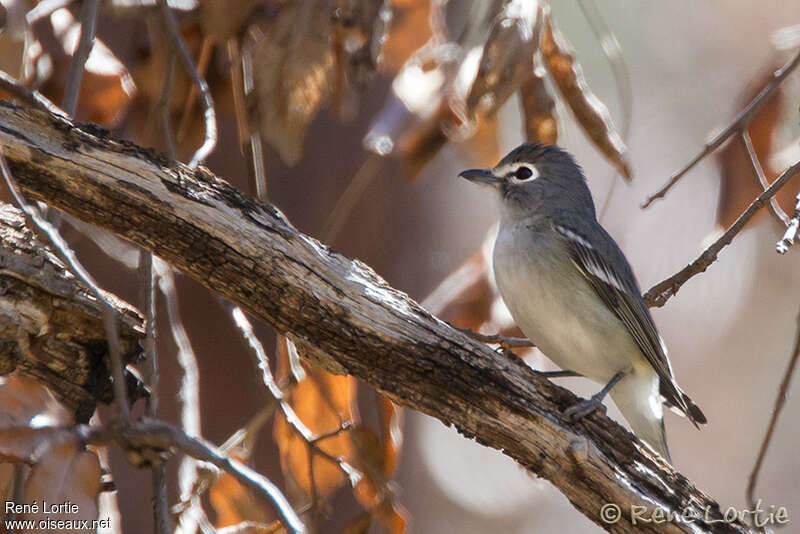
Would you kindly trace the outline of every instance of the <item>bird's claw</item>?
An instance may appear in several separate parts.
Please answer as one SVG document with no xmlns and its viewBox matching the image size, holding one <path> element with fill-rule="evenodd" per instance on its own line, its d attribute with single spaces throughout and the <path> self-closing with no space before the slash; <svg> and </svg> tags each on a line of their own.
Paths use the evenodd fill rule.
<svg viewBox="0 0 800 534">
<path fill-rule="evenodd" d="M 592 398 L 590 399 L 583 400 L 571 406 L 564 411 L 564 415 L 567 420 L 571 422 L 575 422 L 598 410 L 605 415 L 606 411 L 606 408 L 601 399 Z"/>
</svg>

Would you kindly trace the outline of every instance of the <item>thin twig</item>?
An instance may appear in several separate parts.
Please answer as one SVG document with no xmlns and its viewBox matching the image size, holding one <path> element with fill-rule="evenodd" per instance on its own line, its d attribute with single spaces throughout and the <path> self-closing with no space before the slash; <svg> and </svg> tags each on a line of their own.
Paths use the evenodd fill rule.
<svg viewBox="0 0 800 534">
<path fill-rule="evenodd" d="M 499 334 L 483 334 L 467 328 L 462 328 L 451 325 L 452 326 L 474 340 L 489 344 L 496 344 L 505 346 L 509 348 L 535 347 L 535 344 L 527 338 L 506 336 Z"/>
<path fill-rule="evenodd" d="M 243 458 L 240 454 L 236 455 L 244 461 L 249 456 L 252 446 L 248 441 L 254 441 L 257 434 L 263 426 L 273 415 L 278 405 L 277 401 L 273 400 L 252 417 L 245 427 L 237 430 L 219 447 L 220 452 L 229 457 L 238 451 L 247 451 Z M 209 466 L 204 465 L 200 467 L 200 474 L 187 500 L 182 500 L 173 506 L 172 513 L 179 516 L 187 509 L 192 506 L 192 501 L 199 498 L 218 480 L 221 473 L 218 469 L 213 469 Z"/>
<path fill-rule="evenodd" d="M 112 442 L 118 442 L 124 447 L 166 450 L 176 449 L 197 460 L 208 463 L 231 475 L 242 484 L 271 501 L 275 506 L 285 526 L 295 533 L 302 534 L 306 532 L 305 526 L 278 487 L 265 477 L 234 459 L 228 458 L 214 445 L 201 438 L 190 436 L 178 428 L 161 421 L 138 421 L 127 425 L 112 425 L 102 428 L 79 426 L 75 428 L 78 434 L 85 442 L 95 444 Z"/>
<path fill-rule="evenodd" d="M 199 403 L 199 372 L 196 357 L 181 317 L 173 272 L 170 266 L 155 256 L 154 265 L 158 279 L 158 286 L 166 301 L 168 320 L 173 338 L 178 348 L 177 359 L 182 372 L 182 377 L 179 395 L 181 403 L 181 425 L 184 431 L 191 435 L 199 436 L 201 432 L 201 423 Z M 178 480 L 181 500 L 186 500 L 191 493 L 197 479 L 197 462 L 190 458 L 184 458 L 179 467 Z M 195 532 L 202 519 L 200 511 L 201 507 L 199 499 L 192 499 L 184 514 L 180 515 L 176 532 L 182 533 Z"/>
<path fill-rule="evenodd" d="M 711 264 L 715 262 L 720 251 L 731 242 L 755 213 L 761 208 L 796 174 L 800 171 L 800 161 L 784 171 L 781 176 L 756 198 L 726 231 L 694 261 L 675 274 L 650 288 L 643 297 L 649 307 L 661 307 L 677 292 L 684 283 L 697 274 L 705 271 Z"/>
<path fill-rule="evenodd" d="M 292 429 L 306 441 L 314 454 L 320 454 L 336 464 L 348 478 L 353 488 L 361 480 L 362 476 L 360 472 L 342 458 L 332 456 L 317 446 L 318 441 L 328 436 L 324 435 L 315 435 L 302 421 L 287 401 L 283 392 L 276 382 L 270 368 L 268 358 L 262 344 L 253 331 L 252 325 L 241 308 L 236 305 L 231 312 L 235 323 L 250 346 L 254 361 L 261 372 L 263 382 L 269 391 L 273 398 L 277 400 L 287 422 Z M 341 433 L 342 429 L 336 432 Z"/>
<path fill-rule="evenodd" d="M 14 96 L 30 104 L 38 109 L 60 116 L 64 116 L 67 114 L 56 105 L 37 91 L 28 88 L 24 86 L 18 81 L 3 71 L 0 71 L 0 89 L 4 90 L 10 93 Z"/>
<path fill-rule="evenodd" d="M 216 146 L 217 140 L 217 125 L 214 105 L 209 88 L 203 76 L 201 76 L 194 64 L 192 58 L 180 33 L 177 22 L 166 0 L 157 0 L 173 49 L 178 52 L 188 73 L 200 94 L 204 109 L 205 138 L 203 143 L 195 152 L 188 165 L 192 169 L 203 163 Z"/>
<path fill-rule="evenodd" d="M 268 201 L 266 170 L 264 162 L 262 137 L 260 128 L 253 128 L 249 135 L 249 153 L 256 196 L 262 203 Z M 255 89 L 255 81 L 253 67 L 251 46 L 246 46 L 242 51 L 240 64 L 242 73 L 241 88 L 244 94 L 244 106 L 242 115 L 237 114 L 237 119 L 245 122 L 240 126 L 250 131 L 246 103 L 249 97 Z M 233 93 L 239 93 L 235 88 Z"/>
<path fill-rule="evenodd" d="M 85 64 L 94 45 L 99 0 L 84 0 L 81 15 L 81 32 L 79 41 L 71 62 L 66 81 L 62 103 L 62 108 L 71 116 L 75 115 Z"/>
<path fill-rule="evenodd" d="M 794 57 L 783 67 L 773 73 L 772 79 L 730 124 L 706 143 L 702 151 L 693 158 L 682 168 L 675 172 L 664 186 L 646 198 L 641 207 L 646 209 L 655 199 L 663 198 L 670 189 L 690 170 L 703 159 L 718 148 L 732 136 L 745 130 L 754 114 L 767 102 L 769 98 L 785 79 L 800 63 L 800 49 Z"/>
<path fill-rule="evenodd" d="M 788 222 L 786 230 L 780 241 L 776 244 L 776 251 L 780 254 L 785 254 L 794 243 L 798 234 L 798 228 L 800 228 L 800 191 L 796 197 L 796 205 L 791 220 Z"/>
<path fill-rule="evenodd" d="M 145 337 L 143 345 L 145 357 L 150 364 L 150 395 L 147 402 L 146 412 L 149 417 L 155 420 L 158 416 L 159 398 L 159 369 L 156 348 L 156 326 L 155 283 L 156 279 L 152 253 L 142 250 L 140 254 L 140 259 L 138 277 L 140 293 L 140 302 L 146 318 Z M 167 534 L 171 532 L 169 520 L 166 469 L 165 464 L 153 465 L 152 474 L 153 496 L 154 529 L 157 534 Z"/>
<path fill-rule="evenodd" d="M 755 151 L 750 134 L 748 129 L 744 129 L 741 134 L 751 166 L 763 190 L 766 190 L 769 186 L 769 184 L 762 166 Z M 789 218 L 778 203 L 776 198 L 770 198 L 770 205 L 773 213 L 781 224 L 785 226 L 789 224 Z"/>
<path fill-rule="evenodd" d="M 190 89 L 186 99 L 176 136 L 179 143 L 184 139 L 188 127 L 190 123 L 191 116 L 191 112 L 197 97 L 197 86 L 193 85 Z M 213 46 L 211 38 L 205 37 L 202 42 L 200 54 L 196 67 L 200 75 L 205 77 Z"/>
<path fill-rule="evenodd" d="M 752 509 L 755 509 L 756 500 L 754 494 L 759 474 L 779 417 L 784 407 L 788 392 L 800 353 L 800 313 L 797 320 L 797 326 L 793 351 L 787 368 L 778 391 L 768 428 L 761 445 L 756 461 L 748 479 L 748 483 L 746 491 L 746 498 Z"/>
<path fill-rule="evenodd" d="M 107 340 L 111 363 L 115 401 L 123 421 L 129 422 L 130 416 L 119 338 L 118 319 L 114 306 L 106 292 L 99 287 L 93 277 L 82 265 L 73 251 L 54 226 L 43 217 L 37 207 L 26 200 L 18 188 L 1 147 L 0 148 L 0 171 L 9 190 L 18 206 L 26 215 L 31 223 L 45 234 L 61 258 L 71 269 L 74 274 L 88 287 L 91 292 L 102 304 L 103 323 Z"/>
</svg>

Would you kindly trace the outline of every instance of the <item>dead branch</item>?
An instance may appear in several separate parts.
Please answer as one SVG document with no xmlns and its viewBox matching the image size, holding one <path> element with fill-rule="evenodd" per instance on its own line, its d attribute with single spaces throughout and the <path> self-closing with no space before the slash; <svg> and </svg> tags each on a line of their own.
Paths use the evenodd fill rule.
<svg viewBox="0 0 800 534">
<path fill-rule="evenodd" d="M 21 189 L 28 195 L 106 229 L 159 255 L 211 290 L 226 297 L 282 332 L 315 347 L 312 358 L 329 370 L 349 373 L 363 380 L 394 401 L 438 418 L 479 442 L 498 449 L 559 488 L 582 513 L 611 532 L 697 532 L 735 533 L 753 532 L 740 522 L 726 523 L 717 504 L 612 420 L 597 412 L 573 424 L 561 415 L 580 399 L 538 375 L 518 359 L 505 358 L 435 318 L 402 293 L 390 287 L 366 265 L 347 258 L 295 230 L 275 207 L 256 203 L 202 167 L 194 171 L 98 128 L 0 101 L 0 143 Z M 692 518 L 692 522 L 633 523 L 632 506 L 643 506 L 652 511 L 655 502 L 661 510 Z M 621 508 L 619 522 L 603 525 L 598 511 L 609 502 Z"/>
<path fill-rule="evenodd" d="M 105 359 L 108 351 L 102 316 L 105 305 L 92 294 L 88 287 L 67 270 L 62 262 L 26 228 L 23 213 L 7 204 L 0 203 L 0 374 L 6 374 L 14 370 L 33 376 L 47 385 L 67 408 L 74 411 L 78 421 L 87 421 L 93 412 L 97 401 L 109 402 L 112 398 L 109 362 Z M 143 337 L 143 319 L 134 308 L 112 296 L 112 302 L 120 319 L 120 347 L 124 362 L 135 362 L 140 354 L 139 344 Z M 133 400 L 141 396 L 142 391 L 136 391 L 129 377 L 129 393 L 134 393 Z"/>
<path fill-rule="evenodd" d="M 752 117 L 768 100 L 774 92 L 800 63 L 800 49 L 781 69 L 774 72 L 772 79 L 734 120 L 726 127 L 706 143 L 703 149 L 682 168 L 675 172 L 666 183 L 656 192 L 648 196 L 641 206 L 643 209 L 649 207 L 655 199 L 663 198 L 669 190 L 699 162 L 725 143 L 729 138 L 738 133 L 745 131 L 749 124 Z"/>
<path fill-rule="evenodd" d="M 37 437 L 31 441 L 40 445 L 33 453 L 50 444 L 77 437 L 84 444 L 106 445 L 115 443 L 129 452 L 128 459 L 138 458 L 146 460 L 151 458 L 162 457 L 176 450 L 199 461 L 208 463 L 220 470 L 230 474 L 238 481 L 258 495 L 262 496 L 273 503 L 284 525 L 294 534 L 305 534 L 307 529 L 289 503 L 277 487 L 265 477 L 238 461 L 228 457 L 217 447 L 201 438 L 190 436 L 181 430 L 167 423 L 156 420 L 136 421 L 129 423 L 117 419 L 104 427 L 80 425 L 71 428 L 45 427 L 34 429 L 27 427 L 9 427 L 0 429 L 5 436 L 24 429 Z"/>
<path fill-rule="evenodd" d="M 744 227 L 749 219 L 760 209 L 796 174 L 800 171 L 800 160 L 784 171 L 765 191 L 761 193 L 721 236 L 717 240 L 704 250 L 698 258 L 675 274 L 650 288 L 643 296 L 648 306 L 653 307 L 660 307 L 679 290 L 682 285 L 694 276 L 705 271 L 711 264 L 715 262 L 721 250 L 733 241 L 735 237 Z"/>
<path fill-rule="evenodd" d="M 768 427 L 759 450 L 754 466 L 748 478 L 748 482 L 746 490 L 746 496 L 748 503 L 753 507 L 756 503 L 755 490 L 761 468 L 776 427 L 778 419 L 784 407 L 788 395 L 788 391 L 800 356 L 800 315 L 798 315 L 797 328 L 795 336 L 794 347 L 786 370 L 782 379 L 774 405 Z M 761 532 L 765 531 L 762 527 Z"/>
</svg>

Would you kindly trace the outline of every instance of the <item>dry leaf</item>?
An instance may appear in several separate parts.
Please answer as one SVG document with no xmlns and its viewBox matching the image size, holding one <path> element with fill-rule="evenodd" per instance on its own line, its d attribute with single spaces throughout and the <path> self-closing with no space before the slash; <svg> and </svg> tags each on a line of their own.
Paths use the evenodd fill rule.
<svg viewBox="0 0 800 534">
<path fill-rule="evenodd" d="M 532 68 L 534 54 L 538 48 L 542 23 L 542 13 L 537 0 L 511 0 L 506 3 L 494 22 L 478 65 L 477 73 L 466 100 L 467 114 L 471 117 L 474 113 L 489 114 L 496 112 L 522 83 Z"/>
<path fill-rule="evenodd" d="M 263 524 L 269 523 L 275 517 L 270 512 L 269 507 L 265 506 L 263 499 L 255 498 L 250 490 L 246 488 L 231 475 L 223 472 L 209 489 L 209 500 L 217 516 L 215 526 L 219 528 L 236 525 L 244 521 L 251 521 Z M 244 461 L 244 459 L 234 456 L 238 461 Z"/>
<path fill-rule="evenodd" d="M 263 21 L 250 29 L 250 35 L 256 35 L 252 50 L 257 115 L 252 122 L 260 127 L 265 140 L 274 146 L 284 161 L 290 165 L 296 164 L 301 155 L 305 132 L 317 113 L 330 97 L 333 85 L 334 57 L 331 45 L 331 11 L 310 1 L 300 1 L 284 4 L 275 16 Z"/>
<path fill-rule="evenodd" d="M 256 526 L 248 527 L 247 531 L 264 532 L 268 524 L 276 519 L 271 507 L 265 506 L 263 497 L 257 497 L 230 474 L 226 472 L 220 472 L 213 480 L 208 492 L 210 502 L 216 514 L 215 526 L 219 528 L 230 527 L 244 523 L 251 523 Z M 233 458 L 244 464 L 248 463 L 263 425 L 269 420 L 275 410 L 275 404 L 269 404 L 251 419 L 247 426 L 239 430 L 222 445 L 221 449 L 227 457 Z"/>
<path fill-rule="evenodd" d="M 358 426 L 351 430 L 350 435 L 356 450 L 357 465 L 364 476 L 354 488 L 354 495 L 358 501 L 382 527 L 384 531 L 393 534 L 400 534 L 406 531 L 408 512 L 396 502 L 389 481 L 396 469 L 402 444 L 401 424 L 402 410 L 387 399 L 378 395 L 377 400 L 381 427 L 380 436 L 366 426 Z M 351 524 L 354 529 L 363 524 L 357 521 Z"/>
<path fill-rule="evenodd" d="M 716 158 L 720 168 L 720 188 L 717 212 L 717 223 L 727 228 L 763 190 L 752 166 L 744 143 L 740 136 L 736 136 L 718 151 Z M 783 169 L 776 168 L 774 155 L 778 148 L 775 144 L 775 132 L 783 118 L 781 114 L 786 98 L 784 89 L 780 86 L 775 92 L 751 118 L 748 128 L 755 153 L 762 167 L 768 183 L 772 183 Z M 756 81 L 748 86 L 734 104 L 736 110 L 743 109 L 773 78 L 774 67 L 762 72 L 756 77 Z M 800 176 L 796 176 L 785 186 L 779 190 L 775 197 L 780 205 L 790 216 L 795 207 L 795 197 L 800 186 Z M 747 226 L 756 224 L 764 217 L 769 216 L 769 208 L 760 211 L 748 221 Z"/>
<path fill-rule="evenodd" d="M 293 387 L 287 398 L 289 403 L 302 423 L 316 436 L 338 431 L 344 423 L 355 421 L 355 381 L 352 377 L 334 375 L 317 368 L 307 370 L 306 378 Z M 280 410 L 276 416 L 273 432 L 281 454 L 281 466 L 286 479 L 302 491 L 305 496 L 312 497 L 312 479 L 310 461 L 310 447 L 306 440 L 290 426 Z M 313 455 L 313 488 L 318 496 L 327 496 L 345 482 L 345 476 L 337 464 L 318 454 Z M 351 461 L 354 453 L 353 446 L 346 431 L 317 442 L 317 446 L 328 454 Z M 282 372 L 279 376 L 288 376 L 288 356 L 285 352 L 280 359 Z"/>
<path fill-rule="evenodd" d="M 606 158 L 627 180 L 631 180 L 631 172 L 627 156 L 627 148 L 613 125 L 607 108 L 590 90 L 585 80 L 581 66 L 573 55 L 567 42 L 555 26 L 548 8 L 545 14 L 545 26 L 541 42 L 541 53 L 554 82 L 578 122 L 591 141 Z"/>
<path fill-rule="evenodd" d="M 53 426 L 62 426 L 72 423 L 72 418 L 69 412 L 60 404 L 46 387 L 37 381 L 15 373 L 0 378 L 0 428 L 18 427 L 11 431 L 0 431 L 0 489 L 0 496 L 5 493 L 10 495 L 13 491 L 15 474 L 13 466 L 2 462 L 24 462 L 30 464 L 35 463 L 47 449 L 46 440 L 58 438 L 64 430 L 54 429 L 52 431 L 32 428 L 46 425 Z"/>
<path fill-rule="evenodd" d="M 21 520 L 32 519 L 38 522 L 45 519 L 49 521 L 72 520 L 91 520 L 98 519 L 97 499 L 100 489 L 101 466 L 96 453 L 84 449 L 75 437 L 61 442 L 51 447 L 32 468 L 25 484 L 24 493 L 24 503 L 40 503 L 39 513 L 22 515 Z M 37 532 L 65 532 L 83 533 L 87 530 L 79 524 L 74 524 L 74 528 L 58 528 L 55 524 L 47 522 L 48 528 L 38 528 Z M 51 506 L 68 502 L 69 508 L 49 512 L 42 507 L 45 502 Z"/>
<path fill-rule="evenodd" d="M 43 457 L 47 455 L 54 444 L 65 441 L 74 441 L 72 435 L 66 429 L 51 427 L 40 428 L 24 427 L 17 427 L 12 429 L 0 429 L 0 459 L 4 462 L 20 462 L 33 465 L 41 461 Z"/>
<path fill-rule="evenodd" d="M 391 12 L 391 19 L 388 32 L 381 52 L 380 71 L 391 73 L 396 73 L 416 51 L 420 49 L 432 36 L 432 31 L 430 26 L 431 0 L 390 0 Z"/>
<path fill-rule="evenodd" d="M 30 425 L 35 427 L 48 426 L 60 426 L 72 423 L 72 418 L 68 411 L 58 402 L 50 391 L 38 381 L 15 373 L 0 378 L 0 428 L 14 426 L 21 426 Z"/>
<path fill-rule="evenodd" d="M 551 145 L 556 144 L 558 139 L 558 124 L 555 112 L 555 103 L 546 85 L 546 74 L 543 69 L 532 68 L 520 87 L 519 92 L 527 141 Z"/>
</svg>

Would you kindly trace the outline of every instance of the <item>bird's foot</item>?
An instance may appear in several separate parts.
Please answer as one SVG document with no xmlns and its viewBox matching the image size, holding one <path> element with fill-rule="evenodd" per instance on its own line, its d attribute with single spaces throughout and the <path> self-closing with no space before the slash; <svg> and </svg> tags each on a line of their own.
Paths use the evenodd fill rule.
<svg viewBox="0 0 800 534">
<path fill-rule="evenodd" d="M 564 411 L 564 415 L 567 420 L 571 422 L 575 422 L 587 416 L 597 410 L 604 414 L 606 413 L 606 407 L 602 401 L 602 397 L 598 398 L 594 395 L 592 398 L 583 400 L 576 404 L 568 408 Z"/>
</svg>

